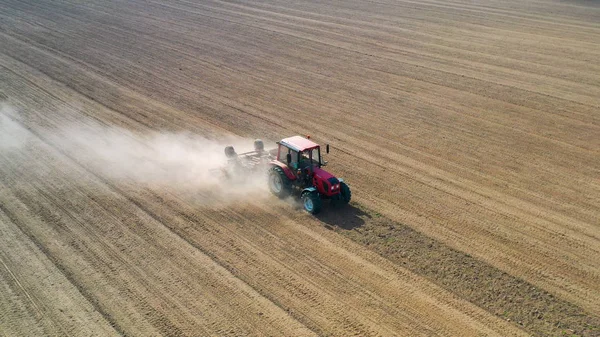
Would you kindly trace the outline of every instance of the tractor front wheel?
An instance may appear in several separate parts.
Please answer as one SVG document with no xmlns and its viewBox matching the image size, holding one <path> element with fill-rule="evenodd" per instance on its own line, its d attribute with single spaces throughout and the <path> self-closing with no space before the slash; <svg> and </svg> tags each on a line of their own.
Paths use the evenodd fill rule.
<svg viewBox="0 0 600 337">
<path fill-rule="evenodd" d="M 302 197 L 303 206 L 306 211 L 312 214 L 316 214 L 320 212 L 322 207 L 322 200 L 318 194 L 319 193 L 313 192 L 304 192 L 301 197 Z"/>
<path fill-rule="evenodd" d="M 345 182 L 341 182 L 340 185 L 340 189 L 341 201 L 342 201 L 347 204 L 348 203 L 350 202 L 351 198 L 351 191 L 349 187 Z"/>
<path fill-rule="evenodd" d="M 282 168 L 275 166 L 270 170 L 269 175 L 268 183 L 270 191 L 275 195 L 280 198 L 284 198 L 290 195 L 292 191 L 292 184 L 289 178 L 285 174 Z"/>
</svg>

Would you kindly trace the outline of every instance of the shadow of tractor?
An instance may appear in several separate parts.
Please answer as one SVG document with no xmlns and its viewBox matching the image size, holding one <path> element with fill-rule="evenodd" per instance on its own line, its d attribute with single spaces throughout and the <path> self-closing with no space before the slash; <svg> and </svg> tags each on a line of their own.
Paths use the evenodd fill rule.
<svg viewBox="0 0 600 337">
<path fill-rule="evenodd" d="M 347 230 L 351 230 L 364 225 L 366 219 L 370 219 L 371 215 L 356 207 L 352 203 L 345 205 L 338 205 L 330 204 L 326 205 L 320 213 L 315 216 L 318 219 L 323 222 L 328 229 L 335 229 L 332 227 L 336 227 Z"/>
</svg>

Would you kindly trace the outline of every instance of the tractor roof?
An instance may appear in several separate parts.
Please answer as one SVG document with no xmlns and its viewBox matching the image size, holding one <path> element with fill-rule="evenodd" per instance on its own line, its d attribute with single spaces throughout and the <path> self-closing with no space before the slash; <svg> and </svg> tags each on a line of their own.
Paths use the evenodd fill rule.
<svg viewBox="0 0 600 337">
<path fill-rule="evenodd" d="M 311 149 L 320 146 L 317 144 L 310 140 L 300 136 L 292 136 L 294 137 L 289 137 L 281 140 L 280 143 L 295 150 L 299 152 L 303 151 L 307 149 Z"/>
</svg>

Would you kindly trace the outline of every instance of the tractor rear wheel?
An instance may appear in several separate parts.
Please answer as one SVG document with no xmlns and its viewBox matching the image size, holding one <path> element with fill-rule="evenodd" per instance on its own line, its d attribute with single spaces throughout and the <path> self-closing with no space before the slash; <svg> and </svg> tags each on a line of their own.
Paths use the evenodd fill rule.
<svg viewBox="0 0 600 337">
<path fill-rule="evenodd" d="M 349 187 L 345 182 L 341 182 L 340 185 L 340 189 L 341 201 L 343 201 L 345 203 L 349 203 L 351 199 L 351 191 Z"/>
<path fill-rule="evenodd" d="M 270 170 L 268 182 L 269 188 L 272 193 L 280 198 L 284 198 L 290 195 L 292 191 L 292 183 L 288 177 L 285 174 L 282 168 L 275 166 Z"/>
<path fill-rule="evenodd" d="M 312 214 L 316 214 L 320 212 L 322 207 L 322 200 L 318 194 L 317 192 L 304 192 L 301 197 L 302 197 L 303 206 L 306 211 Z"/>
</svg>

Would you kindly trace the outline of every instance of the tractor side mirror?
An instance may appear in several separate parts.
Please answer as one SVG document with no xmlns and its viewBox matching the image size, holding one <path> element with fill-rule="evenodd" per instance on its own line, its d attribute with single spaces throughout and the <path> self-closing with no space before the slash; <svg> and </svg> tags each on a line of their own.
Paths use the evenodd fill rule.
<svg viewBox="0 0 600 337">
<path fill-rule="evenodd" d="M 292 161 L 292 157 L 290 153 L 289 152 L 286 156 L 286 160 L 288 165 L 290 165 Z"/>
<path fill-rule="evenodd" d="M 326 144 L 326 152 L 328 155 L 330 151 L 330 147 L 329 144 Z"/>
</svg>

